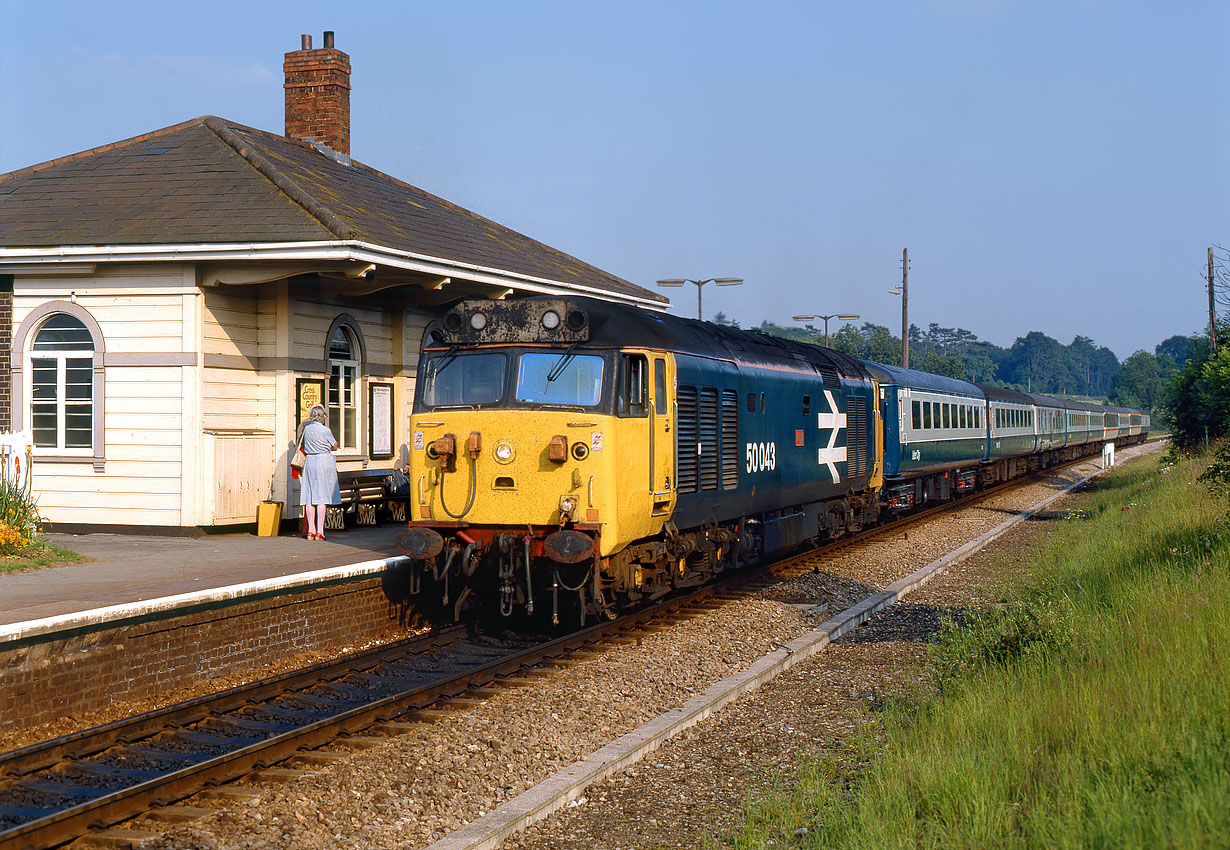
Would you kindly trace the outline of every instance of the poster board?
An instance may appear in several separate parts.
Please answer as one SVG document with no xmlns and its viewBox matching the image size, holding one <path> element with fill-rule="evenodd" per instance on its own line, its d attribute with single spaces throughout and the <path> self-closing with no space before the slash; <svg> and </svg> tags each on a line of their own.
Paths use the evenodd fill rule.
<svg viewBox="0 0 1230 850">
<path fill-rule="evenodd" d="M 386 383 L 370 383 L 368 390 L 369 433 L 368 437 L 369 457 L 373 459 L 391 458 L 394 454 L 393 425 L 393 385 Z"/>
<path fill-rule="evenodd" d="M 297 378 L 296 383 L 296 427 L 308 419 L 308 414 L 311 407 L 316 404 L 324 404 L 326 381 L 322 378 Z"/>
</svg>

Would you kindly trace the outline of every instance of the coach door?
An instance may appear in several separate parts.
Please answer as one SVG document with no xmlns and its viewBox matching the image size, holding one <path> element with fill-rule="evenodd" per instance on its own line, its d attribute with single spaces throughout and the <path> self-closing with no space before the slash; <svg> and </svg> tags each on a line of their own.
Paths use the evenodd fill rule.
<svg viewBox="0 0 1230 850">
<path fill-rule="evenodd" d="M 652 510 L 654 515 L 664 515 L 670 512 L 675 490 L 675 450 L 676 436 L 672 429 L 674 416 L 672 401 L 675 376 L 673 366 L 668 357 L 659 354 L 651 355 L 652 382 L 652 417 L 650 447 L 650 489 L 652 496 Z"/>
</svg>

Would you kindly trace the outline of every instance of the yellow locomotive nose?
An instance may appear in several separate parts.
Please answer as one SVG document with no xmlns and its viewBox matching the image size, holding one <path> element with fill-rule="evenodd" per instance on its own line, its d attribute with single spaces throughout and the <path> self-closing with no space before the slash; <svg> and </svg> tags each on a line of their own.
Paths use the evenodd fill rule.
<svg viewBox="0 0 1230 850">
<path fill-rule="evenodd" d="M 412 484 L 419 503 L 414 512 L 415 519 L 505 525 L 523 529 L 528 526 L 562 526 L 572 523 L 595 523 L 601 514 L 593 482 L 604 480 L 605 453 L 591 451 L 592 434 L 602 428 L 597 417 L 582 418 L 569 411 L 512 411 L 490 410 L 440 412 L 412 420 L 412 428 L 424 431 L 419 450 L 411 455 Z"/>
</svg>

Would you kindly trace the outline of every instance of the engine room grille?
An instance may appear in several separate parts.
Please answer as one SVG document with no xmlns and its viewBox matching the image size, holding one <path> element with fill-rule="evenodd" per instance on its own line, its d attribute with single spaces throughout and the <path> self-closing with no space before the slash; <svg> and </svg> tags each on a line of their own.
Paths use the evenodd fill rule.
<svg viewBox="0 0 1230 850">
<path fill-rule="evenodd" d="M 816 367 L 822 377 L 823 385 L 829 389 L 840 389 L 840 377 L 835 367 L 825 364 L 818 364 Z"/>
<path fill-rule="evenodd" d="M 681 493 L 693 493 L 697 491 L 698 451 L 698 415 L 697 390 L 694 386 L 679 385 L 677 396 L 677 404 L 678 418 L 676 431 L 677 439 L 677 473 L 676 492 Z"/>
<path fill-rule="evenodd" d="M 723 489 L 735 489 L 738 485 L 739 456 L 738 423 L 738 393 L 733 390 L 721 390 L 721 449 L 722 483 Z"/>
<path fill-rule="evenodd" d="M 708 387 L 700 389 L 698 430 L 699 454 L 699 477 L 701 490 L 717 490 L 719 486 L 719 416 L 718 393 L 715 388 Z"/>
<path fill-rule="evenodd" d="M 868 448 L 867 443 L 868 431 L 866 399 L 861 397 L 847 397 L 847 443 L 848 465 L 847 476 L 850 478 L 865 475 L 867 471 Z"/>
</svg>

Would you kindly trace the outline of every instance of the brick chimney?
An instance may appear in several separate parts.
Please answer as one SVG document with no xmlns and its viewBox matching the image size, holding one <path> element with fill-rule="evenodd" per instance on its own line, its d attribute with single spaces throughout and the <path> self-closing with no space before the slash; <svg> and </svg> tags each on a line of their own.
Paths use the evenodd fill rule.
<svg viewBox="0 0 1230 850">
<path fill-rule="evenodd" d="M 350 81 L 351 69 L 349 55 L 334 48 L 334 32 L 325 31 L 323 49 L 312 50 L 312 36 L 303 34 L 301 50 L 285 53 L 284 65 L 285 83 L 285 135 L 294 140 L 310 139 L 327 146 L 335 152 L 350 156 Z"/>
</svg>

